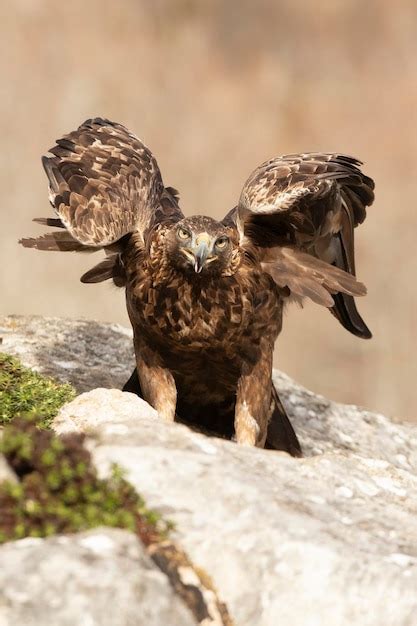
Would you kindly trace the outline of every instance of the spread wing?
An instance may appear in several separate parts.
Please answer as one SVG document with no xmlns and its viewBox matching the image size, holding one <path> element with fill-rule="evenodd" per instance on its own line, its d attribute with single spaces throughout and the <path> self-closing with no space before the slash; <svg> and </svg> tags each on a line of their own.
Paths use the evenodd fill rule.
<svg viewBox="0 0 417 626">
<path fill-rule="evenodd" d="M 277 237 L 292 237 L 300 247 L 308 247 L 329 234 L 334 234 L 343 230 L 343 212 L 352 228 L 363 221 L 366 216 L 366 206 L 372 204 L 374 184 L 372 180 L 363 174 L 359 168 L 361 162 L 354 158 L 345 155 L 324 153 L 308 153 L 299 155 L 289 155 L 272 159 L 258 167 L 249 177 L 242 190 L 238 206 L 239 222 L 245 226 L 252 224 L 271 229 Z M 264 245 L 261 238 L 256 245 Z"/>
<path fill-rule="evenodd" d="M 355 280 L 354 227 L 366 218 L 366 209 L 374 200 L 374 182 L 360 170 L 361 162 L 352 157 L 334 153 L 306 153 L 298 155 L 287 155 L 269 160 L 252 172 L 242 190 L 238 206 L 226 217 L 226 222 L 233 221 L 241 234 L 241 245 L 250 254 L 255 253 L 264 264 L 264 269 L 269 272 L 280 286 L 284 283 L 295 296 L 306 296 L 329 307 L 343 325 L 355 334 L 366 338 L 371 335 L 356 309 L 353 296 L 365 294 L 365 287 Z"/>
<path fill-rule="evenodd" d="M 86 121 L 76 130 L 58 140 L 50 152 L 53 156 L 42 159 L 49 182 L 51 203 L 55 209 L 59 219 L 43 221 L 55 226 L 64 226 L 69 234 L 61 234 L 59 244 L 66 238 L 69 242 L 73 239 L 85 246 L 98 248 L 111 245 L 130 232 L 136 231 L 143 235 L 148 228 L 160 221 L 174 218 L 179 219 L 183 216 L 176 202 L 166 203 L 164 198 L 169 191 L 165 190 L 157 162 L 149 149 L 122 125 L 99 118 Z M 21 242 L 28 247 L 38 247 L 35 240 L 26 239 Z M 54 239 L 57 234 L 52 232 L 49 239 Z"/>
</svg>

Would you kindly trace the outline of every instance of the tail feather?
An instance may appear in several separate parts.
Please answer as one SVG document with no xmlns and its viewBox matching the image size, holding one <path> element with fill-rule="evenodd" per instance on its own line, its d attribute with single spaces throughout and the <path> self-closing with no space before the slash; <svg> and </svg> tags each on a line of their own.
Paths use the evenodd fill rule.
<svg viewBox="0 0 417 626">
<path fill-rule="evenodd" d="M 280 450 L 288 452 L 291 456 L 298 457 L 302 457 L 302 451 L 301 446 L 293 427 L 282 404 L 274 385 L 273 384 L 272 389 L 273 412 L 268 427 L 266 444 L 266 448 L 276 450 Z"/>
</svg>

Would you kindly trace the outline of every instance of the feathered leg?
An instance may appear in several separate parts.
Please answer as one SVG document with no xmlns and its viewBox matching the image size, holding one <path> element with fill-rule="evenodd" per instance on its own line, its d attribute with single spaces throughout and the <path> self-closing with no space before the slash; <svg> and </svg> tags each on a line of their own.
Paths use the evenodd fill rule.
<svg viewBox="0 0 417 626">
<path fill-rule="evenodd" d="M 302 449 L 295 432 L 288 417 L 284 407 L 281 402 L 274 386 L 272 385 L 271 407 L 270 409 L 271 417 L 268 424 L 266 444 L 265 448 L 272 450 L 281 450 L 286 452 L 295 457 L 302 457 Z M 130 377 L 123 387 L 123 391 L 131 392 L 143 398 L 136 367 Z M 180 413 L 177 420 L 183 421 L 192 428 L 197 428 L 200 432 L 202 427 L 198 420 L 187 421 L 187 410 L 184 414 Z M 213 432 L 213 436 L 225 436 L 223 433 Z M 203 433 L 207 431 L 203 427 Z"/>
<path fill-rule="evenodd" d="M 260 357 L 255 365 L 245 365 L 238 383 L 235 412 L 235 431 L 236 441 L 241 444 L 255 446 L 263 448 L 266 440 L 268 423 L 270 415 L 272 384 L 272 348 L 266 344 L 260 352 Z"/>
<path fill-rule="evenodd" d="M 140 388 L 143 393 L 143 398 L 154 407 L 161 417 L 167 421 L 174 421 L 176 408 L 177 393 L 175 381 L 170 371 L 161 365 L 157 354 L 147 347 L 139 346 L 135 344 L 135 348 L 137 367 L 137 371 Z"/>
</svg>

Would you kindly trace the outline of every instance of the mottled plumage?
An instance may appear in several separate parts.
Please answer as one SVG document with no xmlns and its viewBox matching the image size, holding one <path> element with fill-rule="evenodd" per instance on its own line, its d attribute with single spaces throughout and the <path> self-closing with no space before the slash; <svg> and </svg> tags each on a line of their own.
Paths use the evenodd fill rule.
<svg viewBox="0 0 417 626">
<path fill-rule="evenodd" d="M 240 443 L 281 449 L 300 455 L 299 443 L 271 381 L 273 346 L 282 326 L 284 302 L 307 297 L 329 309 L 348 330 L 363 338 L 371 335 L 356 309 L 354 297 L 366 294 L 365 287 L 355 279 L 353 228 L 365 218 L 366 207 L 373 202 L 373 181 L 361 172 L 358 160 L 339 154 L 312 153 L 275 158 L 258 167 L 246 181 L 237 206 L 220 222 L 204 216 L 184 217 L 178 205 L 178 194 L 174 188 L 165 187 L 155 158 L 142 142 L 121 125 L 95 118 L 57 142 L 43 162 L 50 184 L 50 199 L 58 217 L 35 220 L 61 229 L 34 239 L 22 239 L 23 246 L 47 250 L 80 251 L 91 252 L 103 247 L 107 257 L 83 276 L 82 282 L 98 282 L 109 279 L 126 290 L 127 307 L 133 330 L 137 367 L 125 388 L 141 394 L 167 420 L 179 419 L 210 432 L 234 438 Z"/>
</svg>

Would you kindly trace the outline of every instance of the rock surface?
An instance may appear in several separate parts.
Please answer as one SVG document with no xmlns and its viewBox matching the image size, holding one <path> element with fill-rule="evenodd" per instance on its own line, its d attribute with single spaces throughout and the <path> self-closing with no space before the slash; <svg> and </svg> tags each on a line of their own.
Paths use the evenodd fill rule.
<svg viewBox="0 0 417 626">
<path fill-rule="evenodd" d="M 127 531 L 99 528 L 88 532 L 46 539 L 25 539 L 3 545 L 0 549 L 0 626 L 148 626 L 195 626 L 195 622 L 188 610 L 175 595 L 165 575 L 157 568 L 135 536 Z"/>
<path fill-rule="evenodd" d="M 59 434 L 64 434 L 68 432 L 82 432 L 87 434 L 91 431 L 96 433 L 107 422 L 116 433 L 119 424 L 123 425 L 128 420 L 139 420 L 145 417 L 158 419 L 158 413 L 146 402 L 134 394 L 114 389 L 99 388 L 92 391 L 84 393 L 78 396 L 71 402 L 63 406 L 53 423 L 54 430 Z"/>
<path fill-rule="evenodd" d="M 355 407 L 335 404 L 302 388 L 282 374 L 276 373 L 276 385 L 304 448 L 305 459 L 293 459 L 282 453 L 247 448 L 192 432 L 184 426 L 145 416 L 136 416 L 137 399 L 130 396 L 123 401 L 123 415 L 118 410 L 119 391 L 96 390 L 88 394 L 88 402 L 101 404 L 104 392 L 107 400 L 104 423 L 84 410 L 85 395 L 64 409 L 59 418 L 61 427 L 86 429 L 91 436 L 89 446 L 99 470 L 105 475 L 113 461 L 127 469 L 127 476 L 150 505 L 177 523 L 176 537 L 196 564 L 207 570 L 238 626 L 274 626 L 279 623 L 306 626 L 333 624 L 340 626 L 412 626 L 417 623 L 417 428 L 410 424 L 394 423 L 387 418 Z M 64 380 L 71 380 L 79 390 L 115 384 L 120 387 L 131 373 L 132 361 L 122 364 L 121 355 L 129 354 L 130 338 L 124 329 L 85 322 L 7 318 L 3 323 L 7 330 L 2 349 L 19 355 L 23 361 Z M 107 351 L 118 365 L 118 376 L 108 379 L 109 360 L 100 367 L 97 355 L 104 332 L 108 342 Z M 57 362 L 53 346 L 50 358 L 45 356 L 51 345 L 49 335 L 64 336 L 68 339 Z M 71 331 L 76 336 L 77 354 L 72 356 Z M 61 362 L 77 362 L 76 368 L 63 367 Z"/>
<path fill-rule="evenodd" d="M 0 350 L 15 355 L 28 367 L 64 382 L 71 382 L 80 393 L 98 387 L 107 387 L 122 388 L 134 367 L 132 336 L 131 330 L 116 324 L 108 324 L 85 320 L 68 320 L 35 316 L 12 316 L 0 317 Z"/>
<path fill-rule="evenodd" d="M 324 624 L 372 626 L 417 624 L 417 478 L 414 473 L 397 467 L 380 457 L 348 453 L 343 449 L 298 460 L 284 454 L 241 447 L 229 442 L 205 437 L 182 426 L 148 418 L 117 420 L 117 431 L 110 421 L 89 431 L 93 438 L 90 447 L 99 470 L 106 475 L 112 462 L 120 463 L 127 471 L 127 477 L 144 496 L 149 504 L 176 523 L 178 540 L 196 564 L 202 566 L 212 577 L 237 624 L 259 626 L 274 626 L 279 623 L 314 626 Z"/>
</svg>

